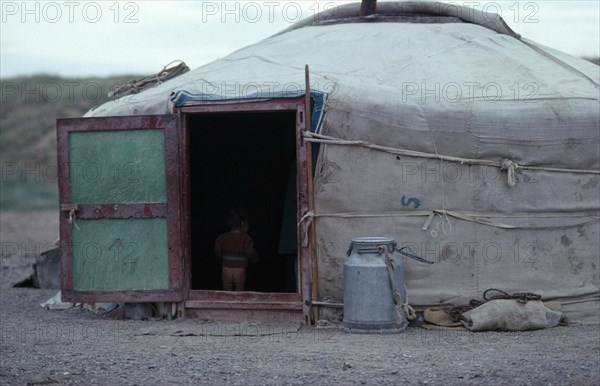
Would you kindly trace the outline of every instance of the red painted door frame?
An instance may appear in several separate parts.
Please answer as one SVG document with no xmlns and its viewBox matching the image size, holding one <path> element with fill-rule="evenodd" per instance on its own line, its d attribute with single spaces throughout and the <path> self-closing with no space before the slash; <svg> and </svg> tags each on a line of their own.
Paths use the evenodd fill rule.
<svg viewBox="0 0 600 386">
<path fill-rule="evenodd" d="M 62 284 L 62 301 L 83 302 L 179 302 L 183 300 L 182 288 L 182 264 L 180 252 L 181 239 L 179 211 L 180 205 L 179 124 L 176 115 L 158 115 L 57 119 L 58 167 L 58 180 L 60 207 L 60 237 Z M 71 184 L 75 177 L 70 175 L 69 146 L 69 132 L 92 132 L 133 130 L 163 128 L 165 138 L 167 203 L 123 203 L 101 204 L 71 202 Z M 72 254 L 74 248 L 72 234 L 77 219 L 105 219 L 154 218 L 157 217 L 167 218 L 168 230 L 168 289 L 138 290 L 77 290 L 73 284 Z"/>
<path fill-rule="evenodd" d="M 307 166 L 308 148 L 302 137 L 302 130 L 309 130 L 310 123 L 306 123 L 305 98 L 296 98 L 274 99 L 262 101 L 237 101 L 233 103 L 216 102 L 176 108 L 174 112 L 181 123 L 181 155 L 182 175 L 180 179 L 182 196 L 181 202 L 182 232 L 183 285 L 184 307 L 225 310 L 258 310 L 294 312 L 301 313 L 304 323 L 310 323 L 310 243 L 305 232 L 297 231 L 300 281 L 297 293 L 277 293 L 205 291 L 191 289 L 191 222 L 190 215 L 191 203 L 190 190 L 189 139 L 188 114 L 257 112 L 296 111 L 296 136 L 297 182 L 298 191 L 297 204 L 299 217 L 308 211 L 308 171 Z"/>
</svg>

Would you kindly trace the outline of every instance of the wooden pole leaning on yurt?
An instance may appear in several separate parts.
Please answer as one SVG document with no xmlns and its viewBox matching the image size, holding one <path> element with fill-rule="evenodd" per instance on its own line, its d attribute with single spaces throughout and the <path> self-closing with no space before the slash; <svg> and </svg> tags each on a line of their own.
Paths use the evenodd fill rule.
<svg viewBox="0 0 600 386">
<path fill-rule="evenodd" d="M 376 13 L 377 1 L 378 0 L 362 0 L 362 2 L 360 8 L 360 12 L 359 16 L 361 17 L 365 17 L 373 14 Z"/>
<path fill-rule="evenodd" d="M 316 248 L 316 238 L 315 225 L 313 221 L 309 228 L 309 244 L 311 260 L 311 303 L 312 321 L 316 323 L 318 316 L 318 307 L 313 306 L 313 302 L 318 299 L 318 278 Z M 312 142 L 306 142 L 307 150 L 307 179 L 308 201 L 308 210 L 314 212 L 314 200 L 313 169 L 312 160 Z M 311 127 L 311 102 L 310 79 L 309 67 L 306 63 L 305 68 L 305 128 L 310 131 Z"/>
</svg>

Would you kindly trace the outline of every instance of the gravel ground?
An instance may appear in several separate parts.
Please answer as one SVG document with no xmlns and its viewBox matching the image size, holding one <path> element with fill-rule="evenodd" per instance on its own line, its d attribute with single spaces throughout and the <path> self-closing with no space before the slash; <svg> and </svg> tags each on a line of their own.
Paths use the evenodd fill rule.
<svg viewBox="0 0 600 386">
<path fill-rule="evenodd" d="M 518 333 L 472 333 L 464 331 L 431 331 L 420 328 L 409 328 L 405 333 L 394 335 L 348 335 L 337 329 L 320 329 L 292 324 L 268 324 L 249 321 L 240 323 L 219 323 L 193 320 L 157 321 L 114 320 L 77 308 L 64 311 L 46 311 L 38 305 L 54 295 L 56 291 L 12 287 L 13 283 L 26 275 L 33 257 L 22 253 L 2 256 L 0 311 L 1 334 L 0 347 L 0 384 L 21 385 L 52 384 L 121 384 L 125 385 L 182 384 L 419 384 L 551 384 L 600 385 L 600 331 L 598 326 L 573 326 Z M 17 214 L 2 213 L 1 235 L 3 246 L 27 240 L 43 244 L 55 239 L 57 232 L 54 212 Z"/>
</svg>

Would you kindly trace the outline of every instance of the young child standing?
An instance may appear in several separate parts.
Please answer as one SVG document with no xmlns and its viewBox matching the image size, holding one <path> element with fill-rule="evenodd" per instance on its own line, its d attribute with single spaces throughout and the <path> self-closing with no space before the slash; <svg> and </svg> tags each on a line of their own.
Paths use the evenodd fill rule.
<svg viewBox="0 0 600 386">
<path fill-rule="evenodd" d="M 241 211 L 230 210 L 228 214 L 228 226 L 230 231 L 222 234 L 215 240 L 215 253 L 217 257 L 222 260 L 222 272 L 223 290 L 228 291 L 244 291 L 248 261 L 257 262 L 260 258 L 254 248 L 253 240 L 247 233 L 249 229 L 247 214 Z"/>
</svg>

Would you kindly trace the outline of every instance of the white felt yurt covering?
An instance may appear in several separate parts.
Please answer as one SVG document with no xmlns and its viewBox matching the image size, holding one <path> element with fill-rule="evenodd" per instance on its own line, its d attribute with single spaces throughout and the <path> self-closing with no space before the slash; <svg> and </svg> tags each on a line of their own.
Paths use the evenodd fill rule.
<svg viewBox="0 0 600 386">
<path fill-rule="evenodd" d="M 249 94 L 304 90 L 304 64 L 310 65 L 311 89 L 327 93 L 324 118 L 312 140 L 320 142 L 315 174 L 315 212 L 303 217 L 304 224 L 313 220 L 317 234 L 319 298 L 343 299 L 342 267 L 351 238 L 363 236 L 390 236 L 436 265 L 425 265 L 409 259 L 404 262 L 409 303 L 419 307 L 445 303 L 463 304 L 491 287 L 510 292 L 529 291 L 560 300 L 572 321 L 600 323 L 600 194 L 600 157 L 599 66 L 524 39 L 510 30 L 497 16 L 438 3 L 379 3 L 376 15 L 359 20 L 357 3 L 320 16 L 137 95 L 110 102 L 90 112 L 86 116 L 156 114 L 172 112 L 174 95 L 210 95 L 216 99 L 232 99 Z"/>
</svg>

